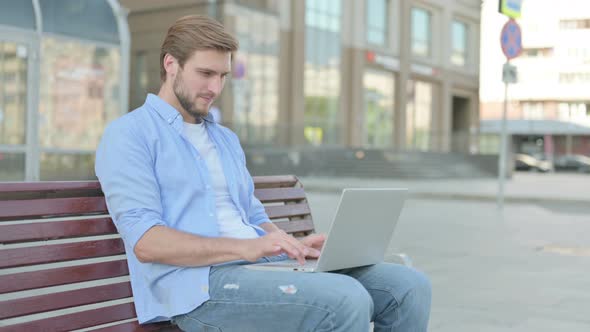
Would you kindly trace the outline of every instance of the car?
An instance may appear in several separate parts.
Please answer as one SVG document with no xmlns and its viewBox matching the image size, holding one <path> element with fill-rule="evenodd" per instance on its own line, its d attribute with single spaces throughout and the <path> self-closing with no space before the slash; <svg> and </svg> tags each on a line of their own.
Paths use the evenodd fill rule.
<svg viewBox="0 0 590 332">
<path fill-rule="evenodd" d="M 529 171 L 548 172 L 552 170 L 553 168 L 550 162 L 546 160 L 541 160 L 529 155 L 525 154 L 520 154 L 515 154 L 515 170 L 520 171 Z"/>
<path fill-rule="evenodd" d="M 584 155 L 576 154 L 570 155 L 563 155 L 556 158 L 554 164 L 556 170 L 565 171 L 574 171 L 586 173 L 590 173 L 590 157 Z"/>
</svg>

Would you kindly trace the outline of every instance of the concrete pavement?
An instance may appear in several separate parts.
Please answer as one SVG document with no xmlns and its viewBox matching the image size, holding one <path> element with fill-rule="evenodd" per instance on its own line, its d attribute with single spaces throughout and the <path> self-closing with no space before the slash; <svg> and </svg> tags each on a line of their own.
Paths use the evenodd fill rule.
<svg viewBox="0 0 590 332">
<path fill-rule="evenodd" d="M 587 312 L 590 307 L 590 284 L 587 277 L 590 269 L 590 176 L 575 174 L 519 174 L 507 184 L 507 203 L 503 211 L 498 210 L 495 203 L 496 184 L 494 179 L 422 181 L 394 180 L 317 179 L 309 178 L 300 179 L 306 188 L 318 232 L 326 232 L 338 201 L 340 187 L 372 187 L 403 186 L 412 189 L 413 198 L 406 203 L 389 248 L 389 253 L 404 252 L 410 255 L 416 267 L 429 275 L 433 285 L 433 304 L 429 331 L 444 332 L 498 331 L 503 332 L 544 332 L 557 331 L 580 332 L 590 331 L 590 319 Z"/>
</svg>

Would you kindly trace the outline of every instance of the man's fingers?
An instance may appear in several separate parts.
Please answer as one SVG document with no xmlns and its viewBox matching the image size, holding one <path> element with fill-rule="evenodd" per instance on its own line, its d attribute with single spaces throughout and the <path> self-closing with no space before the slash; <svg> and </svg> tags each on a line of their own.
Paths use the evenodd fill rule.
<svg viewBox="0 0 590 332">
<path fill-rule="evenodd" d="M 309 246 L 290 235 L 286 234 L 285 233 L 287 241 L 297 248 L 298 248 L 299 252 L 300 250 L 304 256 L 310 255 L 309 254 L 311 249 L 310 246 Z"/>
<path fill-rule="evenodd" d="M 304 264 L 305 262 L 305 254 L 298 248 L 288 241 L 287 241 L 283 239 L 279 243 L 275 244 L 280 246 L 287 254 L 290 257 L 297 260 L 300 264 Z"/>
<path fill-rule="evenodd" d="M 315 249 L 320 249 L 322 248 L 326 238 L 325 235 L 321 234 L 312 234 L 300 240 L 302 244 Z"/>
<path fill-rule="evenodd" d="M 297 250 L 304 256 L 308 254 L 309 253 L 309 249 L 299 241 L 292 236 L 283 231 L 282 231 L 276 235 L 280 237 L 281 241 L 286 241 L 284 242 L 288 243 Z"/>
<path fill-rule="evenodd" d="M 305 264 L 305 257 L 312 257 L 316 258 L 319 257 L 320 252 L 308 244 L 301 241 L 297 239 L 283 231 L 269 233 L 269 238 L 273 240 L 274 245 L 279 246 L 290 258 L 298 260 L 299 264 Z M 316 240 L 318 244 L 323 242 L 322 236 L 317 236 Z"/>
</svg>

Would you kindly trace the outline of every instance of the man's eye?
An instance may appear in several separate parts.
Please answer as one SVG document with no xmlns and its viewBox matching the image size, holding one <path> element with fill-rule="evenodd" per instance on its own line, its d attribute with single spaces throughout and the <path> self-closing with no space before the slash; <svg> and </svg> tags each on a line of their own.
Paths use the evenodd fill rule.
<svg viewBox="0 0 590 332">
<path fill-rule="evenodd" d="M 202 75 L 206 77 L 208 77 L 212 76 L 212 73 L 210 72 L 201 72 Z"/>
</svg>

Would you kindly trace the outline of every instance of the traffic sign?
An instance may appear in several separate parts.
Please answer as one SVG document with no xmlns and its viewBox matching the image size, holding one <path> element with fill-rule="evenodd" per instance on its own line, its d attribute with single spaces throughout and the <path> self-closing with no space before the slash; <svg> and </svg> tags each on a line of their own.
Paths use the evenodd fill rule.
<svg viewBox="0 0 590 332">
<path fill-rule="evenodd" d="M 519 18 L 521 15 L 522 0 L 500 0 L 499 3 L 499 12 L 511 18 Z"/>
<path fill-rule="evenodd" d="M 502 74 L 502 78 L 503 82 L 507 84 L 512 83 L 512 84 L 517 83 L 518 78 L 517 74 L 517 70 L 516 66 L 513 65 L 508 62 L 504 64 Z"/>
<path fill-rule="evenodd" d="M 502 50 L 504 54 L 508 60 L 515 58 L 521 54 L 522 50 L 522 36 L 520 27 L 517 22 L 513 19 L 509 19 L 505 24 L 502 29 L 500 38 Z"/>
</svg>

